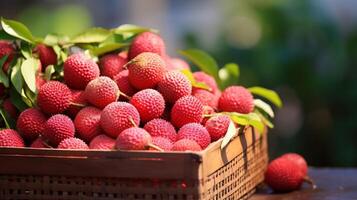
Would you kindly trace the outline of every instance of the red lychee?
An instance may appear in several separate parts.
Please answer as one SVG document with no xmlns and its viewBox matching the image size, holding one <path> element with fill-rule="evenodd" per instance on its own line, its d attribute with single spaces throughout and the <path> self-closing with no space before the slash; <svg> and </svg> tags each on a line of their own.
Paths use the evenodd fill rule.
<svg viewBox="0 0 357 200">
<path fill-rule="evenodd" d="M 307 175 L 308 167 L 306 160 L 300 155 L 295 153 L 287 153 L 281 156 L 281 157 L 292 161 L 293 162 L 297 165 L 298 165 L 302 172 L 305 177 Z"/>
<path fill-rule="evenodd" d="M 128 76 L 129 75 L 129 71 L 127 70 L 122 70 L 124 71 L 119 72 L 113 79 L 117 84 L 120 91 L 125 94 L 129 96 L 135 95 L 134 94 L 138 91 L 130 84 Z M 125 99 L 127 98 L 122 95 L 120 95 L 119 100 L 123 100 L 121 101 L 127 100 Z"/>
<path fill-rule="evenodd" d="M 150 120 L 161 117 L 164 111 L 165 107 L 165 101 L 161 94 L 157 91 L 152 89 L 145 89 L 138 92 L 130 99 L 130 103 L 135 106 L 135 107 L 138 111 L 140 115 L 140 119 L 144 122 L 150 121 Z"/>
<path fill-rule="evenodd" d="M 5 112 L 9 114 L 10 117 L 16 120 L 18 116 L 19 111 L 18 110 L 15 106 L 11 101 L 10 98 L 8 98 L 3 101 L 2 106 Z"/>
<path fill-rule="evenodd" d="M 215 141 L 219 139 L 225 135 L 228 129 L 230 123 L 230 119 L 228 116 L 224 115 L 217 115 L 219 116 L 214 116 L 209 119 L 205 124 L 205 127 L 209 133 L 212 141 Z"/>
<path fill-rule="evenodd" d="M 166 69 L 166 65 L 160 56 L 154 53 L 145 52 L 140 54 L 127 63 L 127 67 L 129 71 L 129 81 L 135 88 L 140 89 L 153 88 L 163 79 Z"/>
<path fill-rule="evenodd" d="M 52 47 L 44 45 L 45 44 L 38 44 L 35 49 L 35 52 L 37 52 L 42 65 L 44 68 L 49 65 L 55 65 L 57 62 L 57 56 L 55 52 Z"/>
<path fill-rule="evenodd" d="M 10 64 L 12 61 L 14 57 L 16 52 L 15 51 L 14 45 L 11 42 L 3 40 L 0 40 L 0 59 L 4 57 L 4 56 L 8 56 L 5 62 L 2 67 L 3 70 L 6 74 L 9 68 Z"/>
<path fill-rule="evenodd" d="M 38 138 L 33 141 L 30 146 L 32 148 L 48 148 L 50 147 L 46 144 L 45 143 L 39 136 Z"/>
<path fill-rule="evenodd" d="M 201 125 L 202 124 L 194 123 L 188 123 L 180 128 L 177 135 L 177 140 L 186 139 L 194 140 L 195 141 L 200 145 L 202 149 L 204 149 L 210 144 L 211 140 L 210 135 L 206 129 L 206 128 Z"/>
<path fill-rule="evenodd" d="M 131 45 L 128 53 L 129 59 L 131 59 L 144 52 L 150 52 L 155 53 L 163 57 L 166 53 L 165 46 L 164 42 L 160 36 L 154 33 L 150 32 L 144 32 L 135 37 Z"/>
<path fill-rule="evenodd" d="M 37 138 L 38 138 L 38 136 L 44 132 L 45 124 L 47 119 L 45 115 L 40 111 L 34 108 L 29 108 L 25 110 L 19 115 L 19 116 L 17 120 L 17 126 L 16 124 L 17 129 L 22 136 L 26 139 L 31 141 Z"/>
<path fill-rule="evenodd" d="M 67 59 L 64 63 L 63 67 L 64 73 L 64 78 L 65 82 L 70 88 L 79 90 L 83 90 L 90 81 L 100 76 L 100 71 L 98 65 L 92 60 L 82 53 L 78 53 L 70 56 Z"/>
<path fill-rule="evenodd" d="M 251 93 L 245 88 L 241 86 L 230 86 L 223 91 L 219 100 L 219 110 L 229 112 L 236 112 L 240 113 L 247 114 L 253 111 L 254 107 L 253 97 Z"/>
<path fill-rule="evenodd" d="M 21 136 L 15 130 L 11 129 L 2 129 L 4 130 L 0 130 L 0 147 L 25 147 L 24 142 Z"/>
<path fill-rule="evenodd" d="M 152 137 L 152 144 L 156 145 L 157 146 L 165 151 L 170 151 L 172 148 L 173 144 L 169 139 L 162 137 Z M 155 150 L 157 149 L 152 149 Z"/>
<path fill-rule="evenodd" d="M 115 143 L 116 142 L 115 139 L 113 139 L 103 134 L 101 134 L 92 139 L 92 140 L 89 145 L 90 150 L 91 149 L 102 150 L 110 150 L 114 149 Z"/>
<path fill-rule="evenodd" d="M 101 77 L 96 78 L 89 82 L 84 91 L 85 95 L 87 101 L 97 107 L 102 109 L 103 108 L 107 105 L 111 103 L 116 101 L 119 97 L 120 93 L 119 89 L 117 85 L 113 80 L 108 77 L 104 76 L 99 76 Z"/>
<path fill-rule="evenodd" d="M 145 124 L 144 129 L 153 137 L 164 137 L 170 139 L 171 142 L 175 142 L 177 138 L 177 134 L 175 129 L 171 123 L 163 119 L 153 119 Z"/>
<path fill-rule="evenodd" d="M 152 142 L 152 139 L 149 133 L 143 129 L 137 127 L 134 127 L 126 129 L 120 133 L 116 141 L 116 148 L 120 150 L 147 150 Z"/>
<path fill-rule="evenodd" d="M 121 57 L 116 54 L 109 54 L 107 55 L 106 55 L 101 58 L 100 57 L 99 63 L 100 71 L 102 76 L 107 76 L 113 79 L 113 77 L 119 73 L 121 70 L 122 72 L 123 67 L 126 63 L 126 59 L 125 59 Z"/>
<path fill-rule="evenodd" d="M 203 116 L 204 108 L 202 104 L 196 97 L 192 96 L 184 96 L 177 100 L 174 105 L 171 111 L 171 121 L 174 126 L 178 128 L 179 128 L 188 123 L 197 122 L 195 123 L 200 123 L 203 118 Z"/>
<path fill-rule="evenodd" d="M 63 140 L 59 143 L 59 144 L 57 148 L 60 149 L 72 149 L 85 150 L 90 148 L 88 146 L 85 142 L 78 138 L 67 138 Z"/>
<path fill-rule="evenodd" d="M 136 125 L 137 127 L 140 123 L 140 116 L 136 108 L 132 105 L 128 103 L 124 102 L 113 102 L 105 107 L 102 111 L 101 118 L 101 126 L 107 135 L 113 138 L 115 138 L 124 130 L 128 128 L 132 127 Z"/>
<path fill-rule="evenodd" d="M 100 124 L 101 110 L 97 108 L 88 106 L 90 107 L 86 107 L 79 111 L 79 112 L 76 116 L 74 122 L 75 128 L 80 138 L 87 142 L 90 142 L 94 137 L 98 135 L 102 132 Z"/>
<path fill-rule="evenodd" d="M 190 68 L 189 64 L 185 61 L 179 58 L 172 58 L 168 57 L 166 58 L 167 62 L 167 68 L 170 70 L 177 70 L 190 69 Z"/>
<path fill-rule="evenodd" d="M 205 73 L 205 72 L 200 71 L 198 72 L 194 72 L 193 75 L 196 81 L 199 82 L 205 83 L 211 90 L 212 93 L 215 93 L 218 89 L 217 83 L 216 83 L 215 79 L 211 76 Z"/>
<path fill-rule="evenodd" d="M 67 138 L 71 138 L 74 137 L 75 132 L 75 128 L 73 123 L 71 119 L 65 115 L 60 114 L 56 114 L 51 117 L 47 120 L 45 124 L 45 128 L 42 136 L 45 140 L 49 141 L 49 143 L 55 146 L 56 146 L 63 140 Z"/>
<path fill-rule="evenodd" d="M 52 115 L 52 114 L 56 114 L 64 112 L 70 105 L 72 99 L 72 95 L 70 89 L 64 84 L 60 82 L 56 81 L 50 81 L 46 83 L 40 88 L 37 98 L 37 103 L 40 108 L 44 113 Z"/>
<path fill-rule="evenodd" d="M 195 89 L 194 91 L 193 89 L 192 95 L 199 99 L 202 103 L 204 106 L 208 106 L 212 108 L 217 109 L 218 105 L 218 103 L 219 97 L 218 97 L 214 94 L 206 90 L 202 89 Z"/>
<path fill-rule="evenodd" d="M 192 140 L 186 139 L 181 139 L 174 143 L 171 150 L 174 151 L 201 151 L 202 149 L 200 145 L 196 142 Z"/>
<path fill-rule="evenodd" d="M 87 102 L 85 96 L 84 91 L 78 90 L 71 90 L 72 98 L 71 104 L 65 113 L 73 119 L 75 118 L 75 117 L 82 108 L 87 105 Z"/>
<path fill-rule="evenodd" d="M 180 98 L 184 96 L 190 95 L 192 91 L 192 87 L 191 83 L 187 77 L 185 75 L 178 71 L 170 71 L 165 74 L 163 79 L 158 83 L 158 90 L 164 97 L 166 101 L 173 104 L 174 103 Z"/>
</svg>

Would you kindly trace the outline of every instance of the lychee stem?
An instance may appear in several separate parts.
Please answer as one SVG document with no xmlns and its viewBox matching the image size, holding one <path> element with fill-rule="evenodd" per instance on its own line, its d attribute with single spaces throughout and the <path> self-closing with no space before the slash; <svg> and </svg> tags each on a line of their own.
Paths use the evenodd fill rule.
<svg viewBox="0 0 357 200">
<path fill-rule="evenodd" d="M 123 69 L 128 69 L 127 66 L 136 62 L 139 62 L 133 59 L 131 60 L 124 65 L 123 64 Z"/>
<path fill-rule="evenodd" d="M 134 127 L 138 127 L 138 126 L 135 122 L 131 116 L 130 115 L 129 120 L 133 126 Z"/>
<path fill-rule="evenodd" d="M 163 152 L 165 151 L 161 148 L 151 143 L 147 145 L 147 146 L 157 150 L 161 152 Z"/>
<path fill-rule="evenodd" d="M 119 98 L 120 95 L 123 96 L 129 100 L 132 98 L 119 90 L 119 95 L 117 95 Z"/>
<path fill-rule="evenodd" d="M 79 107 L 85 107 L 86 105 L 72 102 L 69 104 L 72 105 Z"/>
<path fill-rule="evenodd" d="M 314 190 L 318 187 L 317 186 L 315 183 L 309 176 L 305 176 L 303 179 L 304 181 L 311 185 L 313 190 Z"/>
</svg>

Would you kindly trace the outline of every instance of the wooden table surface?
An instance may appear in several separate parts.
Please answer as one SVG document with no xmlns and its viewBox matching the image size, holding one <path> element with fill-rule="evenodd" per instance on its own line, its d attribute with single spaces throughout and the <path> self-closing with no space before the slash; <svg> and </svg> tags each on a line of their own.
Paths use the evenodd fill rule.
<svg viewBox="0 0 357 200">
<path fill-rule="evenodd" d="M 317 189 L 313 190 L 309 185 L 305 183 L 302 188 L 298 191 L 290 192 L 291 193 L 277 194 L 273 193 L 268 187 L 264 186 L 258 189 L 258 191 L 248 200 L 357 200 L 357 168 L 309 168 L 309 175 L 315 182 L 317 186 Z"/>
</svg>

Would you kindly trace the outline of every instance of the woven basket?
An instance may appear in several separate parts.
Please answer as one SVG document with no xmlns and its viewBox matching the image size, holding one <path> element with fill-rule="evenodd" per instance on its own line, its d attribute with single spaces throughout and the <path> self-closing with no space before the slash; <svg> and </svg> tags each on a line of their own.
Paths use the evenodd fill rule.
<svg viewBox="0 0 357 200">
<path fill-rule="evenodd" d="M 211 144 L 208 148 L 199 153 L 173 152 L 129 151 L 80 151 L 21 148 L 0 148 L 0 200 L 7 200 L 23 199 L 30 200 L 40 199 L 49 200 L 80 200 L 147 199 L 202 199 L 213 200 L 230 199 L 235 200 L 249 197 L 254 191 L 256 186 L 263 181 L 264 171 L 267 165 L 268 158 L 267 149 L 267 133 L 259 134 L 251 128 L 248 128 L 229 143 L 224 149 L 220 149 L 221 140 Z"/>
</svg>

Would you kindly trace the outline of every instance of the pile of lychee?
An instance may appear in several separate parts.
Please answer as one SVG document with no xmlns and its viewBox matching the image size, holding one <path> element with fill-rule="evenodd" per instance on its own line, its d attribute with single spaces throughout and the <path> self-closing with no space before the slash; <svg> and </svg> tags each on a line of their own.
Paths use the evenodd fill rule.
<svg viewBox="0 0 357 200">
<path fill-rule="evenodd" d="M 189 63 L 179 58 L 171 58 L 166 53 L 164 41 L 159 35 L 151 32 L 142 32 L 135 37 L 127 51 L 113 52 L 101 56 L 97 63 L 83 52 L 77 52 L 69 55 L 63 64 L 63 79 L 49 80 L 39 79 L 35 82 L 38 89 L 35 106 L 26 109 L 18 114 L 15 107 L 11 105 L 13 110 L 5 108 L 7 103 L 12 103 L 8 99 L 3 102 L 3 109 L 16 118 L 16 130 L 7 128 L 0 131 L 0 146 L 9 147 L 56 148 L 60 149 L 141 150 L 180 151 L 199 151 L 205 149 L 213 142 L 223 137 L 226 133 L 231 121 L 230 117 L 221 112 L 235 112 L 245 114 L 252 112 L 254 108 L 253 97 L 249 90 L 241 86 L 230 86 L 221 92 L 214 78 L 205 72 L 200 71 L 192 73 L 195 81 L 202 83 L 208 88 L 197 88 L 192 86 L 192 81 L 180 70 L 190 70 Z M 32 53 L 39 58 L 43 69 L 48 65 L 57 63 L 57 56 L 52 47 L 42 44 L 38 44 Z M 2 70 L 6 71 L 15 51 L 12 43 L 5 41 L 0 41 L 0 57 L 8 56 Z M 1 84 L 1 92 L 3 97 L 6 89 Z"/>
</svg>

